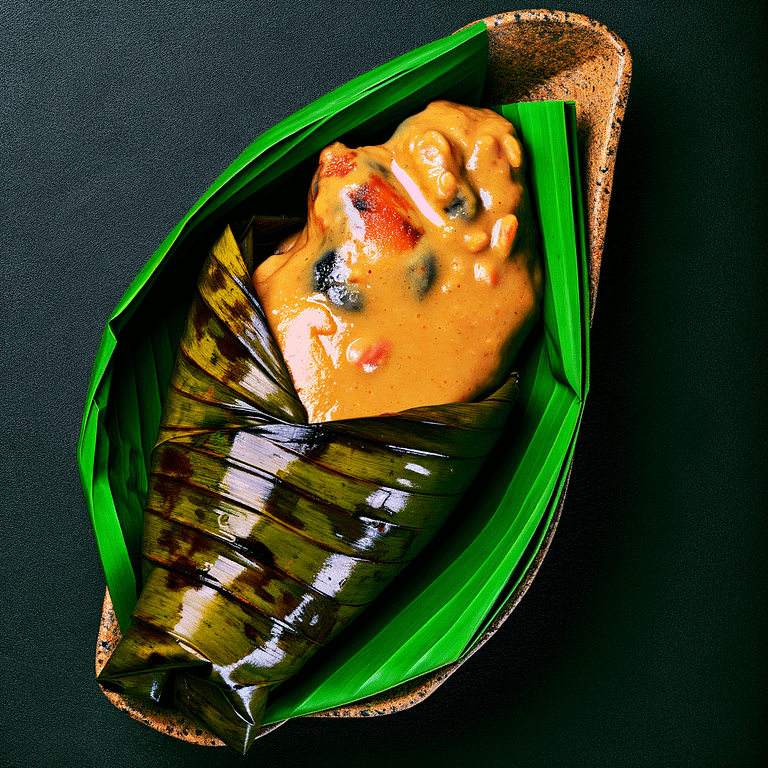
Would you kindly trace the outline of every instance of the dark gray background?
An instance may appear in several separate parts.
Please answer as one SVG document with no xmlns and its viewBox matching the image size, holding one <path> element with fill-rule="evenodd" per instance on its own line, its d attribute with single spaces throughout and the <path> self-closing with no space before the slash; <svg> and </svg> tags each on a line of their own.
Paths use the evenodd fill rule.
<svg viewBox="0 0 768 768">
<path fill-rule="evenodd" d="M 634 58 L 634 75 L 619 153 L 593 336 L 592 384 L 562 522 L 543 568 L 523 602 L 491 642 L 427 701 L 402 715 L 365 720 L 291 722 L 257 743 L 247 757 L 176 742 L 134 722 L 109 705 L 93 681 L 93 654 L 104 583 L 76 471 L 75 449 L 90 370 L 107 317 L 139 268 L 207 186 L 253 138 L 301 106 L 372 67 L 484 16 L 517 8 L 494 2 L 214 2 L 167 0 L 161 3 L 4 2 L 0 8 L 0 82 L 2 310 L 2 578 L 0 765 L 33 766 L 364 766 L 751 766 L 765 759 L 765 407 L 766 265 L 764 118 L 767 28 L 764 3 L 574 2 L 560 8 L 593 16 L 624 38 Z"/>
</svg>

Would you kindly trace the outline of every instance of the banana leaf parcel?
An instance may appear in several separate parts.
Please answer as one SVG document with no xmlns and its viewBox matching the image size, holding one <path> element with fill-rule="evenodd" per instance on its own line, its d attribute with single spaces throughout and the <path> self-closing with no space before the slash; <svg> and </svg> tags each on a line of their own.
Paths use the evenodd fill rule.
<svg viewBox="0 0 768 768">
<path fill-rule="evenodd" d="M 586 269 L 573 107 L 559 102 L 501 107 L 521 133 L 528 157 L 532 199 L 539 219 L 546 280 L 543 320 L 520 359 L 520 399 L 513 379 L 484 401 L 408 411 L 393 417 L 309 426 L 249 286 L 247 259 L 229 228 L 211 245 L 225 222 L 279 202 L 281 214 L 298 212 L 313 155 L 340 136 L 349 144 L 378 141 L 404 117 L 437 98 L 481 105 L 488 42 L 484 25 L 476 25 L 373 70 L 287 119 L 255 141 L 178 224 L 125 294 L 107 326 L 91 380 L 79 448 L 80 472 L 107 580 L 124 638 L 124 648 L 100 675 L 112 685 L 164 702 L 170 697 L 236 748 L 246 750 L 261 725 L 336 706 L 386 689 L 460 658 L 487 624 L 532 559 L 562 493 L 588 385 Z M 458 507 L 447 527 L 375 607 L 297 675 L 294 660 L 322 646 L 425 546 L 452 508 Z M 142 527 L 148 543 L 142 568 Z M 224 643 L 219 628 L 232 629 Z"/>
<path fill-rule="evenodd" d="M 148 570 L 133 620 L 99 678 L 104 684 L 160 701 L 171 676 L 174 703 L 234 748 L 247 750 L 261 724 L 269 689 L 290 677 L 364 607 L 417 555 L 451 512 L 500 435 L 518 391 L 514 378 L 486 400 L 405 411 L 394 416 L 308 424 L 250 282 L 250 273 L 229 227 L 215 244 L 203 269 L 168 392 L 155 450 L 145 511 L 143 558 Z"/>
</svg>

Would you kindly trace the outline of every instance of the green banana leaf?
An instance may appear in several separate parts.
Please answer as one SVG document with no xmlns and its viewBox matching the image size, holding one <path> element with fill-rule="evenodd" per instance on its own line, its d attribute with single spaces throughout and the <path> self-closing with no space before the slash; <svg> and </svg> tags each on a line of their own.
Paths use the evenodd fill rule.
<svg viewBox="0 0 768 768">
<path fill-rule="evenodd" d="M 552 102 L 500 108 L 521 132 L 527 155 L 532 200 L 540 222 L 547 282 L 543 318 L 520 359 L 521 395 L 507 434 L 452 517 L 446 529 L 353 626 L 291 681 L 276 688 L 263 722 L 268 723 L 354 701 L 454 661 L 468 651 L 527 569 L 561 495 L 588 386 L 587 274 L 572 105 Z M 301 214 L 307 181 L 319 149 L 339 137 L 352 145 L 383 140 L 401 119 L 437 97 L 480 105 L 487 58 L 487 33 L 479 24 L 399 58 L 351 82 L 300 111 L 260 137 L 227 169 L 165 240 L 130 287 L 107 323 L 89 387 L 78 452 L 81 478 L 105 574 L 120 625 L 126 630 L 141 581 L 140 544 L 144 503 L 148 493 L 149 459 L 197 275 L 214 236 L 226 221 L 253 212 Z"/>
<path fill-rule="evenodd" d="M 161 701 L 174 690 L 174 705 L 239 751 L 247 751 L 258 733 L 267 699 L 277 684 L 290 677 L 379 595 L 438 531 L 500 437 L 518 393 L 515 375 L 483 400 L 409 409 L 393 415 L 324 423 L 308 423 L 281 354 L 271 334 L 251 280 L 251 270 L 229 226 L 213 246 L 201 273 L 171 379 L 155 449 L 144 516 L 144 586 L 129 626 L 97 679 L 125 694 Z"/>
<path fill-rule="evenodd" d="M 264 719 L 265 724 L 342 705 L 380 692 L 460 659 L 492 621 L 501 605 L 521 580 L 539 548 L 562 494 L 588 389 L 588 280 L 585 233 L 576 142 L 575 104 L 561 101 L 499 106 L 497 110 L 513 123 L 524 141 L 533 207 L 540 225 L 545 272 L 544 320 L 515 365 L 520 374 L 520 398 L 504 437 L 440 535 L 371 611 L 356 621 L 352 633 L 340 635 L 327 650 L 296 677 L 275 691 Z"/>
</svg>

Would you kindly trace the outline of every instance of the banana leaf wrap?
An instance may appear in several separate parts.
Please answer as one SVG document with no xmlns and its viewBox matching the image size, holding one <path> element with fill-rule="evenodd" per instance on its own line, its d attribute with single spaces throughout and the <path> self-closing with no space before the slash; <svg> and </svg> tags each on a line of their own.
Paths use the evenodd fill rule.
<svg viewBox="0 0 768 768">
<path fill-rule="evenodd" d="M 483 401 L 419 408 L 381 417 L 309 424 L 251 282 L 250 268 L 229 226 L 213 246 L 201 272 L 180 345 L 151 462 L 151 474 L 144 515 L 143 588 L 129 627 L 98 679 L 107 688 L 176 705 L 234 748 L 245 752 L 258 733 L 269 690 L 292 675 L 372 601 L 422 549 L 453 510 L 501 434 L 518 392 L 515 376 Z"/>
</svg>

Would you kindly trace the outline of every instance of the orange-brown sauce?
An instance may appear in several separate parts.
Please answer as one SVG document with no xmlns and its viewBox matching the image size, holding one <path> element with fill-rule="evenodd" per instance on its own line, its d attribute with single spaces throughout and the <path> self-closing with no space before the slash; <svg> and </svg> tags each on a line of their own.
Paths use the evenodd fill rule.
<svg viewBox="0 0 768 768">
<path fill-rule="evenodd" d="M 538 311 L 543 283 L 523 180 L 523 155 L 511 125 L 494 112 L 438 101 L 404 122 L 384 145 L 350 149 L 338 142 L 324 149 L 309 194 L 308 224 L 254 272 L 254 284 L 311 422 L 390 413 L 417 406 L 469 400 L 500 384 Z"/>
</svg>

